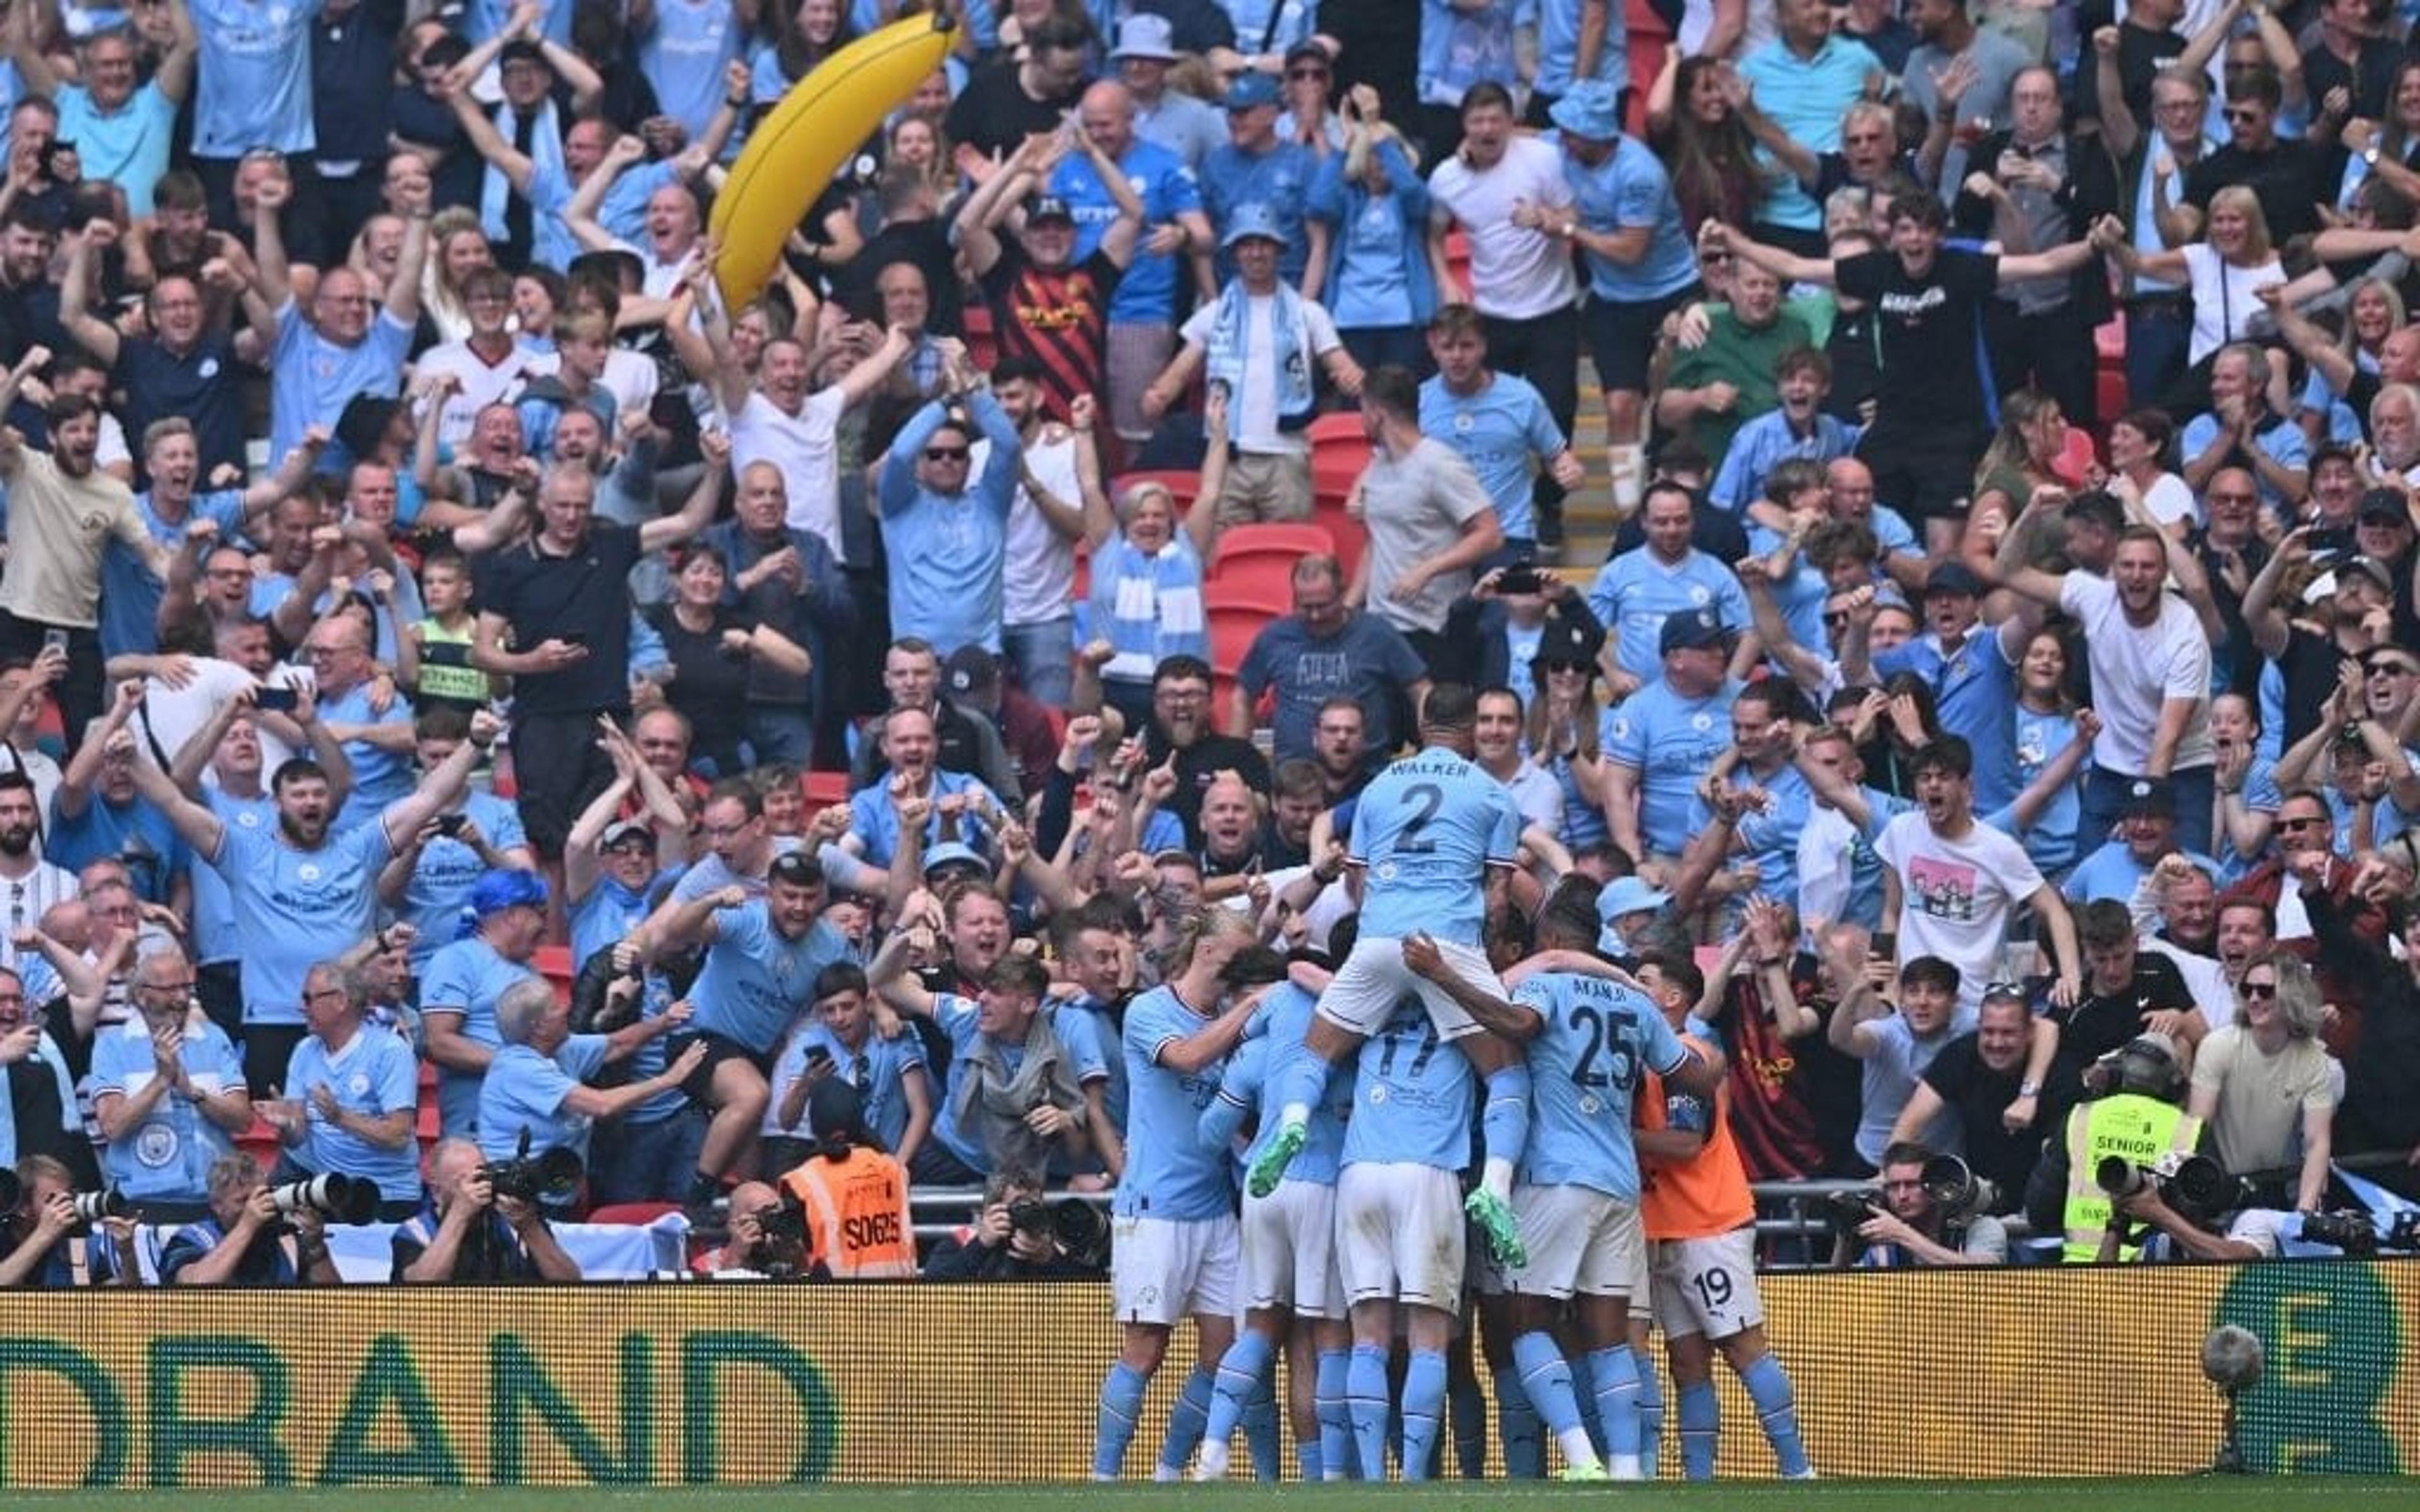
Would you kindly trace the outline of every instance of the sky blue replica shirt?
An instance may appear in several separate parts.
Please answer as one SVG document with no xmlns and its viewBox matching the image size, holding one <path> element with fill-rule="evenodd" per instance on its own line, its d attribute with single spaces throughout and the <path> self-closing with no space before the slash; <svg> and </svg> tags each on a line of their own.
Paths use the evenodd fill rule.
<svg viewBox="0 0 2420 1512">
<path fill-rule="evenodd" d="M 1602 717 L 1601 746 L 1606 759 L 1636 770 L 1638 774 L 1641 839 L 1652 854 L 1677 856 L 1686 849 L 1696 783 L 1730 742 L 1729 710 L 1742 685 L 1729 680 L 1705 699 L 1684 699 L 1659 676 Z"/>
<path fill-rule="evenodd" d="M 1237 1205 L 1233 1162 L 1223 1146 L 1205 1146 L 1199 1134 L 1200 1117 L 1218 1094 L 1222 1068 L 1215 1065 L 1186 1074 L 1159 1063 L 1164 1048 L 1206 1027 L 1212 1017 L 1184 1001 L 1172 986 L 1163 985 L 1137 997 L 1128 1005 L 1123 1033 L 1123 1052 L 1127 1076 L 1126 1165 L 1113 1197 L 1113 1212 L 1119 1216 L 1202 1222 L 1230 1216 Z"/>
<path fill-rule="evenodd" d="M 883 464 L 879 492 L 883 540 L 888 555 L 893 635 L 923 637 L 943 658 L 961 646 L 976 643 L 996 654 L 1000 651 L 1007 521 L 1021 477 L 1022 444 L 1015 426 L 987 389 L 969 400 L 969 411 L 990 446 L 982 470 L 958 496 L 942 495 L 923 487 L 914 475 L 919 455 L 948 417 L 938 401 L 921 409 L 896 436 Z"/>
<path fill-rule="evenodd" d="M 689 995 L 694 1010 L 690 1027 L 740 1043 L 761 1057 L 771 1055 L 799 1013 L 813 1002 L 814 982 L 824 968 L 846 959 L 846 942 L 820 918 L 796 939 L 783 939 L 771 923 L 767 902 L 758 900 L 715 912 L 718 935 Z"/>
<path fill-rule="evenodd" d="M 1692 547 L 1677 563 L 1665 563 L 1644 544 L 1606 562 L 1589 590 L 1588 602 L 1601 624 L 1618 638 L 1618 665 L 1645 684 L 1662 673 L 1660 637 L 1665 621 L 1672 614 L 1710 609 L 1726 627 L 1738 631 L 1749 625 L 1750 615 L 1744 592 L 1730 567 Z"/>
<path fill-rule="evenodd" d="M 1366 868 L 1360 931 L 1366 936 L 1400 937 L 1421 932 L 1442 941 L 1479 946 L 1485 903 L 1482 885 L 1487 866 L 1513 864 L 1522 823 L 1509 792 L 1473 763 L 1443 748 L 1431 747 L 1381 771 L 1360 796 L 1354 826 L 1351 858 Z"/>
<path fill-rule="evenodd" d="M 1519 1179 L 1528 1184 L 1582 1186 L 1633 1205 L 1639 1198 L 1639 1170 L 1632 1132 L 1633 1099 L 1645 1071 L 1666 1075 L 1680 1067 L 1689 1054 L 1648 997 L 1632 987 L 1598 976 L 1543 971 L 1528 976 L 1513 993 L 1513 1000 L 1539 1012 L 1544 1026 L 1528 1047 L 1532 1090 L 1531 1132 Z"/>
<path fill-rule="evenodd" d="M 569 1036 L 551 1057 L 526 1044 L 508 1044 L 498 1051 L 488 1071 L 479 1102 L 477 1142 L 488 1160 L 510 1159 L 517 1153 L 523 1132 L 529 1134 L 528 1152 L 534 1156 L 557 1148 L 569 1148 L 586 1163 L 592 1120 L 565 1107 L 568 1095 L 605 1065 L 609 1037 L 592 1034 Z"/>
<path fill-rule="evenodd" d="M 502 993 L 520 981 L 538 976 L 530 966 L 503 958 L 486 940 L 473 934 L 442 947 L 432 958 L 421 980 L 420 1006 L 424 1015 L 435 1011 L 453 1011 L 463 1015 L 458 1031 L 464 1039 L 495 1051 L 502 1045 L 494 1011 Z M 480 1103 L 481 1073 L 440 1066 L 439 1086 L 442 1129 L 447 1136 L 469 1135 L 476 1124 Z"/>
<path fill-rule="evenodd" d="M 217 854 L 203 858 L 218 872 L 231 892 L 238 938 L 242 942 L 244 1025 L 300 1026 L 302 979 L 312 964 L 339 958 L 376 928 L 375 878 L 393 856 L 383 823 L 365 824 L 310 851 L 297 849 L 274 822 L 256 829 L 234 823 L 225 824 Z"/>
<path fill-rule="evenodd" d="M 1378 1034 L 1366 1041 L 1358 1053 L 1353 1110 L 1345 1125 L 1342 1164 L 1414 1164 L 1458 1173 L 1470 1164 L 1476 1081 L 1466 1057 L 1440 1039 L 1419 997 L 1406 997 Z"/>
<path fill-rule="evenodd" d="M 1420 386 L 1419 424 L 1423 433 L 1445 442 L 1468 462 L 1494 507 L 1504 536 L 1521 541 L 1535 538 L 1531 497 L 1533 471 L 1566 449 L 1568 444 L 1538 390 L 1516 374 L 1491 372 L 1484 386 L 1469 395 L 1453 393 L 1441 376 L 1430 378 Z"/>
<path fill-rule="evenodd" d="M 301 1040 L 290 1057 L 282 1094 L 302 1103 L 305 1119 L 303 1141 L 292 1150 L 296 1164 L 313 1174 L 337 1173 L 376 1181 L 382 1200 L 417 1200 L 422 1191 L 417 1141 L 410 1140 L 397 1149 L 385 1149 L 322 1118 L 310 1096 L 315 1088 L 325 1085 L 344 1111 L 374 1119 L 400 1110 L 417 1111 L 418 1062 L 410 1045 L 387 1028 L 364 1022 L 341 1049 L 332 1053 L 316 1034 Z"/>
<path fill-rule="evenodd" d="M 130 1197 L 185 1202 L 205 1200 L 209 1165 L 235 1149 L 231 1138 L 205 1117 L 194 1103 L 171 1091 L 162 1095 L 138 1125 L 104 1146 L 101 1162 L 104 1178 Z M 94 1098 L 112 1092 L 131 1097 L 144 1089 L 158 1074 L 154 1047 L 146 1020 L 138 1013 L 119 1025 L 97 1030 L 88 1081 Z M 182 1066 L 197 1089 L 212 1093 L 245 1084 L 240 1060 L 229 1039 L 214 1024 L 188 1017 L 180 1054 Z"/>
</svg>

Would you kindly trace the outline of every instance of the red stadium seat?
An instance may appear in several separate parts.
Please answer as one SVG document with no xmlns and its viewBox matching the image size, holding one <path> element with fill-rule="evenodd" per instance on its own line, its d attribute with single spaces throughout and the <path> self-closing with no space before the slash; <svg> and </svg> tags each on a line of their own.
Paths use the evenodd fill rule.
<svg viewBox="0 0 2420 1512">
<path fill-rule="evenodd" d="M 1333 498 L 1320 497 L 1315 499 L 1313 518 L 1326 528 L 1334 544 L 1339 562 L 1349 583 L 1367 548 L 1367 532 L 1364 524 L 1347 514 L 1343 495 Z"/>
<path fill-rule="evenodd" d="M 1189 507 L 1201 491 L 1201 476 L 1198 471 L 1187 470 L 1132 471 L 1116 476 L 1111 482 L 1110 496 L 1113 502 L 1122 499 L 1130 488 L 1144 483 L 1158 483 L 1167 488 L 1181 508 Z"/>
<path fill-rule="evenodd" d="M 1326 525 L 1315 522 L 1247 523 L 1227 529 L 1218 539 L 1207 580 L 1213 586 L 1236 570 L 1254 570 L 1263 560 L 1279 562 L 1290 572 L 1293 562 L 1310 554 L 1332 554 L 1337 547 Z"/>
<path fill-rule="evenodd" d="M 567 996 L 576 974 L 568 946 L 539 946 L 535 953 L 531 963 L 536 970 L 555 986 L 559 995 Z"/>
<path fill-rule="evenodd" d="M 1626 129 L 1635 136 L 1645 137 L 1646 100 L 1674 41 L 1672 30 L 1646 0 L 1626 0 L 1625 20 L 1627 27 L 1628 91 Z"/>
</svg>

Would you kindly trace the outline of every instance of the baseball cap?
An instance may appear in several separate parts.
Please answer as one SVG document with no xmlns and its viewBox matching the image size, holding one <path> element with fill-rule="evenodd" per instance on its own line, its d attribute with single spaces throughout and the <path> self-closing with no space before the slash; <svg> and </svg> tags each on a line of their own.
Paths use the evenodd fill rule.
<svg viewBox="0 0 2420 1512">
<path fill-rule="evenodd" d="M 605 829 L 598 842 L 598 850 L 612 850 L 632 840 L 644 841 L 650 851 L 656 848 L 656 837 L 653 829 L 645 821 L 632 819 L 614 822 Z"/>
<path fill-rule="evenodd" d="M 1924 597 L 1944 594 L 1980 597 L 1985 588 L 1977 573 L 1962 562 L 1949 561 L 1935 566 L 1927 578 L 1924 588 Z"/>
<path fill-rule="evenodd" d="M 1279 100 L 1279 87 L 1275 79 L 1269 75 L 1256 71 L 1247 71 L 1239 76 L 1228 89 L 1223 101 L 1224 108 L 1232 112 L 1275 103 Z"/>
<path fill-rule="evenodd" d="M 970 644 L 954 651 L 944 664 L 942 677 L 945 687 L 954 696 L 987 693 L 997 688 L 1001 680 L 998 658 L 979 644 Z"/>
<path fill-rule="evenodd" d="M 1295 44 L 1284 53 L 1282 62 L 1289 70 L 1295 62 L 1302 60 L 1313 60 L 1324 66 L 1332 66 L 1332 60 L 1328 52 L 1314 41 L 1305 39 Z"/>
<path fill-rule="evenodd" d="M 1596 907 L 1601 925 L 1598 949 L 1609 952 L 1625 952 L 1630 948 L 1616 927 L 1616 921 L 1624 916 L 1639 912 L 1659 910 L 1670 902 L 1672 896 L 1634 875 L 1609 882 L 1598 894 Z"/>
<path fill-rule="evenodd" d="M 1714 647 L 1723 644 L 1727 632 L 1719 618 L 1712 609 L 1699 609 L 1668 615 L 1662 626 L 1659 637 L 1659 655 L 1668 654 L 1676 650 Z"/>
<path fill-rule="evenodd" d="M 925 852 L 923 864 L 923 874 L 929 879 L 937 872 L 954 866 L 970 867 L 988 878 L 992 870 L 982 855 L 967 844 L 957 841 L 945 841 L 931 847 Z"/>
<path fill-rule="evenodd" d="M 1028 203 L 1025 213 L 1025 222 L 1029 226 L 1053 221 L 1073 224 L 1075 220 L 1072 209 L 1065 199 L 1054 194 L 1041 194 L 1033 197 Z"/>
<path fill-rule="evenodd" d="M 825 884 L 825 872 L 817 856 L 803 849 L 793 849 L 775 856 L 768 866 L 768 880 L 794 886 L 819 887 Z"/>
<path fill-rule="evenodd" d="M 1285 239 L 1274 209 L 1264 203 L 1254 201 L 1237 205 L 1231 213 L 1229 225 L 1221 240 L 1221 248 L 1231 248 L 1240 241 L 1257 238 L 1284 245 Z"/>
<path fill-rule="evenodd" d="M 2412 517 L 2405 496 L 2397 489 L 2378 487 L 2366 491 L 2359 500 L 2356 517 L 2363 522 L 2380 521 L 2411 524 Z"/>
<path fill-rule="evenodd" d="M 1592 669 L 1602 645 L 1602 637 L 1591 633 L 1577 622 L 1558 615 L 1550 617 L 1542 627 L 1540 640 L 1531 658 L 1534 668 L 1573 665 Z"/>
<path fill-rule="evenodd" d="M 1173 28 L 1168 18 L 1153 13 L 1137 13 L 1126 18 L 1118 27 L 1115 47 L 1109 55 L 1112 61 L 1130 59 L 1169 62 L 1176 61 L 1181 55 L 1173 46 Z"/>
<path fill-rule="evenodd" d="M 2382 590 L 2392 594 L 2394 586 L 2392 570 L 2372 555 L 2355 555 L 2345 561 L 2337 574 L 2337 582 L 2340 588 L 2347 573 L 2359 574 L 2367 578 Z"/>
<path fill-rule="evenodd" d="M 2139 816 L 2174 819 L 2177 812 L 2176 795 L 2172 784 L 2164 780 L 2143 779 L 2133 781 L 2121 805 L 2121 815 L 2128 817 Z"/>
</svg>

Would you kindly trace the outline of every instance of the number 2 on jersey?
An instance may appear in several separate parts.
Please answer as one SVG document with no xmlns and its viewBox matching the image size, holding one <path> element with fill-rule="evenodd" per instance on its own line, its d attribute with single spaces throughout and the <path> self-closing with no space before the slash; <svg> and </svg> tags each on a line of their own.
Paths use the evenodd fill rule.
<svg viewBox="0 0 2420 1512">
<path fill-rule="evenodd" d="M 1432 854 L 1435 847 L 1435 840 L 1421 838 L 1425 828 L 1434 820 L 1442 805 L 1443 790 L 1437 783 L 1421 782 L 1406 789 L 1405 799 L 1415 810 L 1403 825 L 1393 847 L 1394 854 L 1417 856 Z"/>
</svg>

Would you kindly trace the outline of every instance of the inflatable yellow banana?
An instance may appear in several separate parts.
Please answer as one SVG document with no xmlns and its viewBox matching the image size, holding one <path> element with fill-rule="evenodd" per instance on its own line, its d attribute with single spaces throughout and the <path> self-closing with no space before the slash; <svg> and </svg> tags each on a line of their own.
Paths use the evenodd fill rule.
<svg viewBox="0 0 2420 1512">
<path fill-rule="evenodd" d="M 939 12 L 900 20 L 845 47 L 799 81 L 756 126 L 715 200 L 709 229 L 721 247 L 714 273 L 727 308 L 735 311 L 755 296 L 773 274 L 787 237 L 847 159 L 945 58 L 954 23 Z"/>
</svg>

